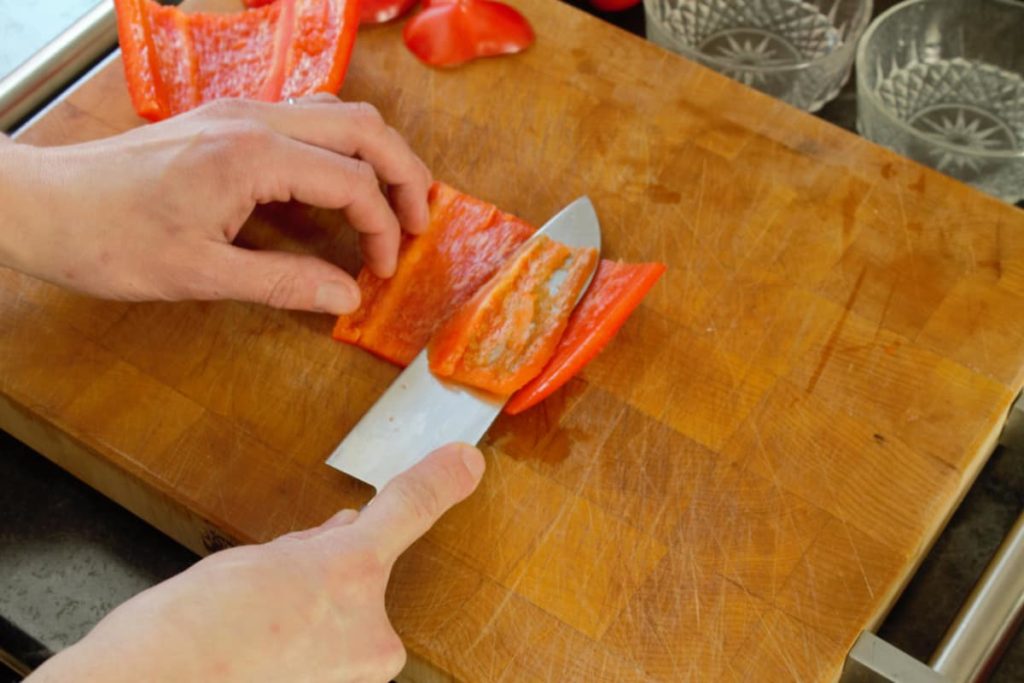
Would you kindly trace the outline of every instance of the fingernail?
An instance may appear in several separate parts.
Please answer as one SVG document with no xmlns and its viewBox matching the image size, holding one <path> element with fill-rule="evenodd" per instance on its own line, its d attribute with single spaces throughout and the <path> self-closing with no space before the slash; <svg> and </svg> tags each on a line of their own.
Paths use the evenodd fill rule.
<svg viewBox="0 0 1024 683">
<path fill-rule="evenodd" d="M 360 294 L 354 285 L 346 282 L 325 282 L 318 287 L 315 297 L 314 305 L 318 310 L 339 315 L 353 312 L 359 305 Z"/>
<path fill-rule="evenodd" d="M 461 444 L 459 448 L 461 459 L 468 470 L 475 480 L 479 480 L 483 475 L 485 468 L 485 462 L 481 452 L 477 449 L 466 444 Z"/>
</svg>

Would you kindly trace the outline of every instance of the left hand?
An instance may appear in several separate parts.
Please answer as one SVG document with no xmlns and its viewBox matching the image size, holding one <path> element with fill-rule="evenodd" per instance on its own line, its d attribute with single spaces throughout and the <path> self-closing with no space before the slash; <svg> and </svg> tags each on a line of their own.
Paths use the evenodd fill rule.
<svg viewBox="0 0 1024 683">
<path fill-rule="evenodd" d="M 66 147 L 39 148 L 21 144 L 0 144 L 0 263 L 63 286 L 99 297 L 126 300 L 239 299 L 280 307 L 342 314 L 356 309 L 361 294 L 352 277 L 338 266 L 312 256 L 242 249 L 230 244 L 257 203 L 292 200 L 343 211 L 352 227 L 360 233 L 365 264 L 377 275 L 390 278 L 396 267 L 401 229 L 416 235 L 427 227 L 430 172 L 399 135 L 369 104 L 339 102 L 333 95 L 319 94 L 289 104 L 221 99 L 181 115 L 113 137 Z"/>
</svg>

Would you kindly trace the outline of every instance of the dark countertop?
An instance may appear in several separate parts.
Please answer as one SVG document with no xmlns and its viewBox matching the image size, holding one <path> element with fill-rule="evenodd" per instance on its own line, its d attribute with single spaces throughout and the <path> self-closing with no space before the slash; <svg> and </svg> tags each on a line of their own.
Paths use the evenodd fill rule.
<svg viewBox="0 0 1024 683">
<path fill-rule="evenodd" d="M 188 567 L 198 557 L 0 431 L 0 611 L 0 662 L 11 656 L 28 670 L 84 635 L 105 613 L 132 595 Z M 1024 505 L 1024 443 L 1018 448 L 997 450 L 880 630 L 880 636 L 909 653 L 925 661 Z M 853 131 L 857 103 L 852 78 L 839 96 L 818 112 L 818 116 Z M 1018 635 L 992 680 L 1001 683 L 1024 680 L 1024 638 Z M 642 5 L 618 14 L 593 13 L 640 35 L 644 34 Z M 20 679 L 0 665 L 0 683 Z M 876 13 L 896 3 L 892 0 L 876 0 Z M 588 9 L 582 0 L 568 0 L 573 4 Z"/>
</svg>

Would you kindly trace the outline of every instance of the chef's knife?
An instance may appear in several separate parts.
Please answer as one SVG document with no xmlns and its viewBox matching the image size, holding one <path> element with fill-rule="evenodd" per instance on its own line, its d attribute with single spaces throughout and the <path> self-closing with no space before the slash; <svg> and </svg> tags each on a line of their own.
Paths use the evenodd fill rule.
<svg viewBox="0 0 1024 683">
<path fill-rule="evenodd" d="M 418 462 L 438 447 L 454 441 L 477 444 L 502 409 L 507 399 L 438 379 L 429 370 L 426 350 L 422 350 L 357 424 L 327 460 L 327 464 L 380 490 L 391 479 Z M 589 198 L 581 197 L 564 208 L 537 232 L 572 247 L 601 248 L 600 224 Z M 556 288 L 566 276 L 565 271 L 558 271 L 552 278 L 548 288 Z"/>
</svg>

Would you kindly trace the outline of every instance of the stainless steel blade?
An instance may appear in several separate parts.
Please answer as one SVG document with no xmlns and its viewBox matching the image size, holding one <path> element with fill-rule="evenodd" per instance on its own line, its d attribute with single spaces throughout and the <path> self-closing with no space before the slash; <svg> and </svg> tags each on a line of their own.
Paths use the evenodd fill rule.
<svg viewBox="0 0 1024 683">
<path fill-rule="evenodd" d="M 379 490 L 395 476 L 418 462 L 436 448 L 454 441 L 476 444 L 486 432 L 508 399 L 440 380 L 429 371 L 425 349 L 397 378 L 357 424 L 327 460 L 327 464 L 373 486 Z M 537 232 L 572 247 L 601 247 L 600 224 L 589 198 L 581 197 L 567 206 Z"/>
</svg>

